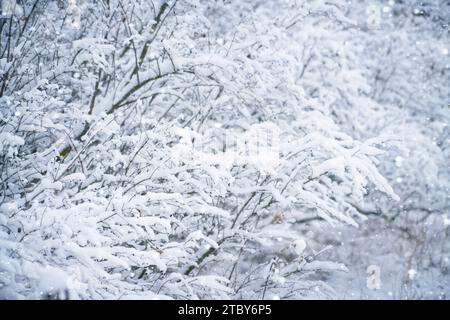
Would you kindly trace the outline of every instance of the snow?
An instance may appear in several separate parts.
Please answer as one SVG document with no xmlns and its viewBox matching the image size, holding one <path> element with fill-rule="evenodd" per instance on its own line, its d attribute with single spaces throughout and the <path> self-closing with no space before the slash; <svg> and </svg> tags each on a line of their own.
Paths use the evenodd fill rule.
<svg viewBox="0 0 450 320">
<path fill-rule="evenodd" d="M 111 0 L 111 6 L 99 6 L 95 0 L 38 3 L 33 12 L 12 1 L 3 1 L 0 61 L 0 299 L 372 299 L 449 299 L 449 260 L 449 109 L 448 26 L 441 25 L 450 15 L 447 1 L 439 0 L 424 4 L 394 1 L 283 1 L 195 1 L 153 1 Z"/>
</svg>

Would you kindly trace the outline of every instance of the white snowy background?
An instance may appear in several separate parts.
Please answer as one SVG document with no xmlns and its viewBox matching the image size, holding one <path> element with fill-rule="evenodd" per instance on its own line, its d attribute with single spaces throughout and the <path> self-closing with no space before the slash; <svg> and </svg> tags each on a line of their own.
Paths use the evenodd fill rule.
<svg viewBox="0 0 450 320">
<path fill-rule="evenodd" d="M 0 25 L 0 299 L 450 299 L 450 2 L 446 0 L 269 0 L 1 0 Z"/>
</svg>

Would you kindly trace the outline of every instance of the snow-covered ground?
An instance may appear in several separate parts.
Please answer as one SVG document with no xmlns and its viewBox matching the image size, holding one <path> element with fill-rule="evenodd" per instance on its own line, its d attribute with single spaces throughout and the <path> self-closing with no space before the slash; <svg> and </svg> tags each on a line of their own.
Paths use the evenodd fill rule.
<svg viewBox="0 0 450 320">
<path fill-rule="evenodd" d="M 336 244 L 336 249 L 329 258 L 333 260 L 345 261 L 350 272 L 344 273 L 337 273 L 330 278 L 338 299 L 448 299 L 450 294 L 450 270 L 449 257 L 445 253 L 448 248 L 448 235 L 449 231 L 444 224 L 434 226 L 425 233 L 407 233 L 400 231 L 396 228 L 389 228 L 384 221 L 370 221 L 357 230 L 340 229 L 337 233 L 333 233 L 333 237 L 338 236 L 344 239 L 341 244 Z"/>
</svg>

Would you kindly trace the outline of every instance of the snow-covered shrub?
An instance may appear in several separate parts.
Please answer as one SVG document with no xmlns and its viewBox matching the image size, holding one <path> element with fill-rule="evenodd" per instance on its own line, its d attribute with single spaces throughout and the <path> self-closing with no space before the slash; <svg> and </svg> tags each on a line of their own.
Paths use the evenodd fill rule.
<svg viewBox="0 0 450 320">
<path fill-rule="evenodd" d="M 361 208 L 373 202 L 374 192 L 389 204 L 399 199 L 379 170 L 379 158 L 393 137 L 375 129 L 364 135 L 352 132 L 352 113 L 375 113 L 382 101 L 369 94 L 372 87 L 370 68 L 359 56 L 365 47 L 357 43 L 367 35 L 346 15 L 347 1 L 232 1 L 174 0 L 170 1 L 122 0 L 98 1 L 24 1 L 19 9 L 1 18 L 0 79 L 0 160 L 1 171 L 0 234 L 0 296 L 8 298 L 69 298 L 73 299 L 160 298 L 194 299 L 211 298 L 297 298 L 306 296 L 327 297 L 333 290 L 323 281 L 322 272 L 348 270 L 339 262 L 321 261 L 322 253 L 332 249 L 316 241 L 313 233 L 341 224 L 356 226 L 366 218 Z M 271 137 L 260 141 L 252 135 L 260 131 Z M 304 222 L 318 220 L 313 226 Z"/>
</svg>

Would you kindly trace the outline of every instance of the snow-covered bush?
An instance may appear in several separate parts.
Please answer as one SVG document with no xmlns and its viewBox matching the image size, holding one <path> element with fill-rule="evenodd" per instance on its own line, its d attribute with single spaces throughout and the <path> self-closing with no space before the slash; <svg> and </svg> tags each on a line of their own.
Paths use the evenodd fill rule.
<svg viewBox="0 0 450 320">
<path fill-rule="evenodd" d="M 316 240 L 313 232 L 326 232 L 335 225 L 356 226 L 366 218 L 363 208 L 377 201 L 393 205 L 399 198 L 379 169 L 383 150 L 396 141 L 394 132 L 375 129 L 362 134 L 359 120 L 386 109 L 381 104 L 397 102 L 371 95 L 373 67 L 360 56 L 367 47 L 367 35 L 346 12 L 351 9 L 345 1 L 230 1 L 177 0 L 41 1 L 20 1 L 20 8 L 2 12 L 0 31 L 0 161 L 1 173 L 0 232 L 0 296 L 7 298 L 66 298 L 77 299 L 160 298 L 194 299 L 215 298 L 274 298 L 327 297 L 333 292 L 321 276 L 323 272 L 347 271 L 343 261 L 321 261 L 322 253 L 332 249 Z M 366 116 L 353 121 L 352 114 Z"/>
</svg>

